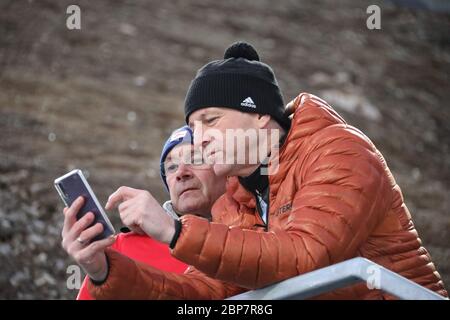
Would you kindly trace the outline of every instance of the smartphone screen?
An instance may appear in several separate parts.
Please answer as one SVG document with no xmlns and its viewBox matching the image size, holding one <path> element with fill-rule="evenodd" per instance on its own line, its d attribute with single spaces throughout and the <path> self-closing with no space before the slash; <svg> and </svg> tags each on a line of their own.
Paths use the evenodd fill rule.
<svg viewBox="0 0 450 320">
<path fill-rule="evenodd" d="M 80 196 L 83 196 L 85 201 L 84 204 L 77 215 L 77 221 L 89 212 L 93 212 L 95 216 L 94 220 L 91 226 L 97 223 L 101 223 L 103 226 L 103 232 L 91 240 L 95 241 L 107 238 L 115 233 L 115 231 L 110 221 L 88 183 L 81 170 L 76 169 L 56 179 L 54 183 L 57 190 L 64 203 L 69 208 L 75 200 Z"/>
</svg>

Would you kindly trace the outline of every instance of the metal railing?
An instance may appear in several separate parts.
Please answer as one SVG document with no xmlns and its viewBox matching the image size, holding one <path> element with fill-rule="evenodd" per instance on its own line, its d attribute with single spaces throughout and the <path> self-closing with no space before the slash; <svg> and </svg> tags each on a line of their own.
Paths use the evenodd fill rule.
<svg viewBox="0 0 450 320">
<path fill-rule="evenodd" d="M 248 300 L 259 299 L 266 300 L 289 299 L 306 299 L 360 282 L 364 282 L 373 288 L 379 289 L 400 299 L 407 300 L 448 300 L 438 294 L 367 259 L 358 257 L 301 275 L 280 282 L 261 289 L 249 291 L 229 298 L 229 300 Z"/>
</svg>

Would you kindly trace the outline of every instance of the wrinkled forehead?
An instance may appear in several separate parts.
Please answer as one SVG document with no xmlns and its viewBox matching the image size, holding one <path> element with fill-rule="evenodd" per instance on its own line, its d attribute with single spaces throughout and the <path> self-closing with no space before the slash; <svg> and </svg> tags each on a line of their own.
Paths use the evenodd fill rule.
<svg viewBox="0 0 450 320">
<path fill-rule="evenodd" d="M 186 157 L 190 157 L 193 154 L 194 150 L 194 146 L 191 144 L 187 143 L 183 143 L 174 147 L 168 154 L 165 160 L 165 162 L 172 160 L 185 159 Z"/>
</svg>

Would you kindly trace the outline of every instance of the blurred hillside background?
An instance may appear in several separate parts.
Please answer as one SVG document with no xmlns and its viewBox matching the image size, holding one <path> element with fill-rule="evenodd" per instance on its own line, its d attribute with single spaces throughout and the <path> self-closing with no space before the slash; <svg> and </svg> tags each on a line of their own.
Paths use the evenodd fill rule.
<svg viewBox="0 0 450 320">
<path fill-rule="evenodd" d="M 61 249 L 62 204 L 53 186 L 53 179 L 74 168 L 83 169 L 101 203 L 121 185 L 147 189 L 161 201 L 167 198 L 159 177 L 158 161 L 163 143 L 173 129 L 183 124 L 183 104 L 185 93 L 197 69 L 210 60 L 221 59 L 226 46 L 238 40 L 246 40 L 256 47 L 262 60 L 273 67 L 287 102 L 305 90 L 328 100 L 349 123 L 363 130 L 383 153 L 401 188 L 425 247 L 429 250 L 448 289 L 450 278 L 450 14 L 447 1 L 356 1 L 352 0 L 280 1 L 202 1 L 198 0 L 160 1 L 138 0 L 129 1 L 1 0 L 0 8 L 0 299 L 73 299 L 77 292 L 66 288 L 66 268 L 73 263 Z M 371 3 L 381 6 L 381 30 L 368 30 L 366 9 Z M 81 30 L 68 30 L 66 9 L 72 3 L 81 7 Z M 110 212 L 116 226 L 120 225 L 116 214 Z"/>
</svg>

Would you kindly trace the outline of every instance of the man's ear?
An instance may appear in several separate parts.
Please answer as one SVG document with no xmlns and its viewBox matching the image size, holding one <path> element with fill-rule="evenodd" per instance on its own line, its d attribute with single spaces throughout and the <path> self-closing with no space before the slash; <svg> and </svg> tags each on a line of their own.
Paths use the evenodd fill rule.
<svg viewBox="0 0 450 320">
<path fill-rule="evenodd" d="M 264 115 L 258 114 L 257 121 L 258 122 L 258 126 L 260 129 L 267 128 L 269 123 L 271 119 L 271 116 L 269 115 Z"/>
</svg>

